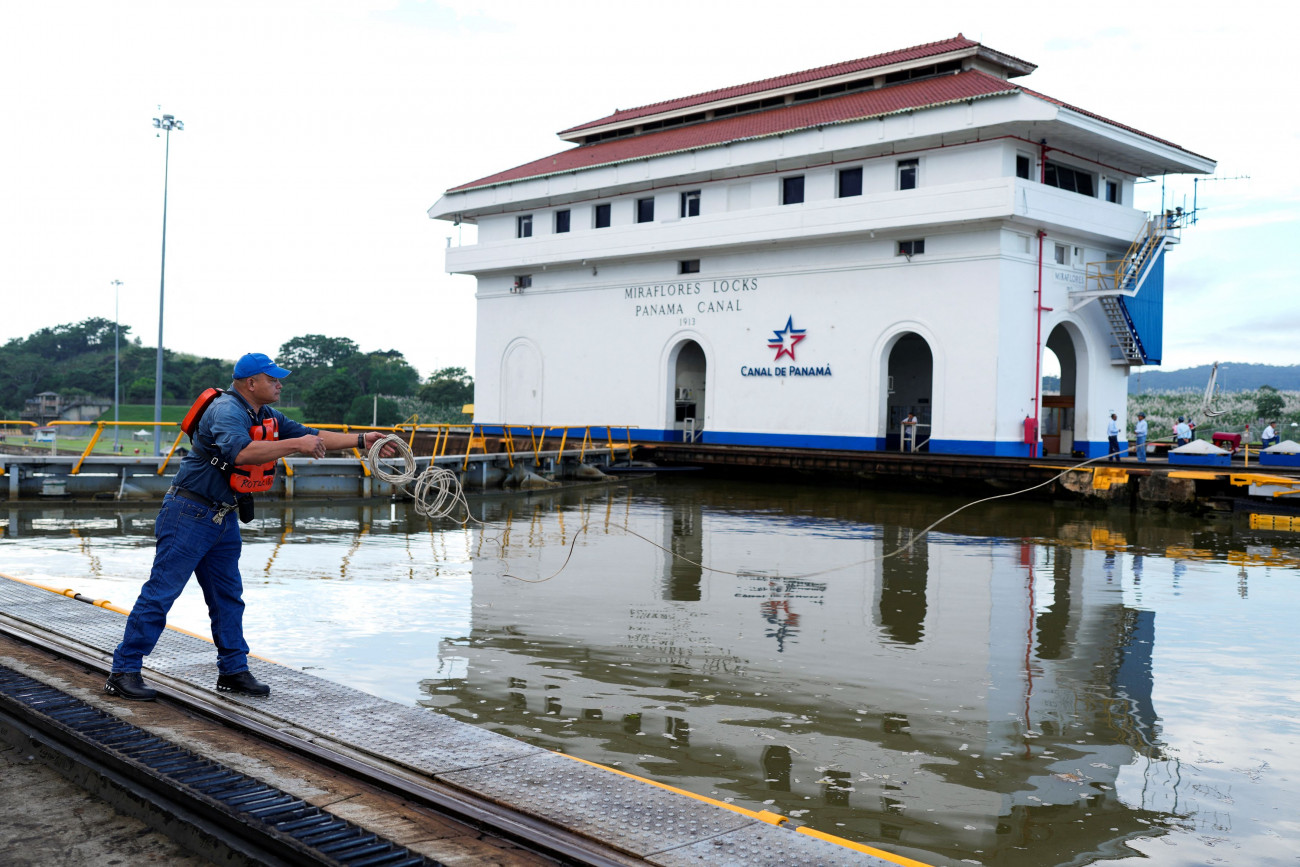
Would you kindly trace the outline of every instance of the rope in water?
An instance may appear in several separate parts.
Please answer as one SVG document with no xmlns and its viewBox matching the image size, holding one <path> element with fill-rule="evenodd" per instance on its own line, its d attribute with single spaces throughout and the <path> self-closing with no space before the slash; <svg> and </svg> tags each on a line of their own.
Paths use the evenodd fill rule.
<svg viewBox="0 0 1300 867">
<path fill-rule="evenodd" d="M 398 487 L 413 498 L 417 513 L 427 517 L 449 517 L 464 524 L 471 520 L 484 525 L 470 513 L 469 505 L 456 474 L 431 463 L 422 474 L 417 474 L 415 458 L 405 442 L 391 433 L 374 443 L 368 451 L 366 458 L 375 476 Z M 620 531 L 639 539 L 676 559 L 709 572 L 740 577 L 778 577 L 802 579 L 814 577 L 897 556 L 909 550 L 939 525 L 968 508 L 996 500 L 1019 496 L 1046 486 L 1068 474 L 1097 462 L 1110 460 L 1115 455 L 1105 455 L 1069 466 L 1046 480 L 1023 489 L 974 500 L 947 513 L 917 533 L 905 544 L 885 554 L 813 572 L 786 576 L 749 570 L 736 572 L 710 567 L 690 559 L 628 528 L 616 527 Z M 504 576 L 531 583 L 540 583 L 554 578 L 567 568 L 578 540 L 589 529 L 586 523 L 575 533 L 566 558 L 558 570 L 545 578 L 529 579 L 508 574 Z M 392 445 L 402 466 L 400 471 L 395 470 L 390 458 L 384 458 L 380 455 L 385 445 Z M 458 510 L 464 513 L 465 519 L 454 518 Z M 1121 454 L 1132 451 L 1133 446 L 1123 450 Z M 414 481 L 414 489 L 405 488 Z"/>
</svg>

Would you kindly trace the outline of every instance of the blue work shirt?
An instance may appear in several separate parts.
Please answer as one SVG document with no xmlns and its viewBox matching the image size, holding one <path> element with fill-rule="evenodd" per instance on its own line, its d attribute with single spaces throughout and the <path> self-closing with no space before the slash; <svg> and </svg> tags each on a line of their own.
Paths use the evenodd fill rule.
<svg viewBox="0 0 1300 867">
<path fill-rule="evenodd" d="M 209 406 L 199 422 L 191 451 L 183 457 L 173 484 L 217 503 L 234 503 L 236 495 L 229 485 L 226 475 L 210 463 L 211 449 L 215 448 L 221 460 L 233 465 L 238 454 L 253 441 L 249 429 L 272 417 L 276 419 L 280 439 L 291 439 L 319 432 L 287 417 L 267 405 L 256 411 L 237 393 L 220 394 Z"/>
</svg>

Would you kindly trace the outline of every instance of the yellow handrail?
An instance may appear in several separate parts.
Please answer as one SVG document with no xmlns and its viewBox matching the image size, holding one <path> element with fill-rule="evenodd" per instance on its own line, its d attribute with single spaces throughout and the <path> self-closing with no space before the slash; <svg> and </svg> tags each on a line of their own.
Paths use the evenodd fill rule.
<svg viewBox="0 0 1300 867">
<path fill-rule="evenodd" d="M 467 444 L 467 448 L 462 468 L 462 473 L 467 469 L 470 455 L 476 444 L 487 454 L 485 435 L 481 432 L 483 427 L 479 426 L 479 432 L 476 436 L 474 432 L 475 425 L 471 425 Z"/>
<path fill-rule="evenodd" d="M 179 447 L 181 440 L 185 434 L 182 430 L 177 436 L 171 447 L 163 460 L 155 474 L 161 476 L 164 472 L 170 461 L 176 449 Z"/>
<path fill-rule="evenodd" d="M 97 424 L 95 432 L 92 436 L 86 448 L 71 471 L 69 475 L 77 475 L 86 458 L 93 449 L 101 434 L 105 424 L 101 422 Z"/>
<path fill-rule="evenodd" d="M 591 428 L 605 428 L 607 445 L 612 454 L 621 449 L 626 449 L 629 455 L 634 448 L 631 432 L 635 425 L 543 425 L 475 423 L 471 425 L 471 441 L 467 446 L 465 466 L 474 447 L 481 447 L 486 455 L 485 430 L 490 427 L 499 427 L 502 431 L 503 453 L 510 457 L 514 455 L 514 435 L 526 430 L 529 436 L 529 448 L 533 452 L 534 464 L 540 464 L 540 456 L 545 447 L 545 439 L 556 432 L 562 436 L 556 459 L 561 459 L 571 433 L 576 439 L 579 431 L 583 432 L 579 460 L 585 459 L 585 451 L 596 446 L 596 441 Z M 614 443 L 613 430 L 618 427 L 624 428 L 626 443 Z"/>
</svg>

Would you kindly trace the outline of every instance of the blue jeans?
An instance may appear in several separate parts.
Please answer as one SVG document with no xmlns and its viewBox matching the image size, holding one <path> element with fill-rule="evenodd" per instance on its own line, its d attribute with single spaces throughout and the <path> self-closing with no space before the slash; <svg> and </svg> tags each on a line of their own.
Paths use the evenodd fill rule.
<svg viewBox="0 0 1300 867">
<path fill-rule="evenodd" d="M 112 671 L 117 672 L 140 672 L 144 656 L 152 652 L 166 625 L 166 615 L 192 575 L 196 576 L 208 607 L 213 639 L 217 649 L 219 674 L 233 674 L 247 670 L 248 647 L 243 636 L 242 621 L 244 607 L 238 563 L 242 546 L 237 515 L 233 512 L 226 514 L 219 524 L 213 521 L 216 511 L 200 503 L 168 494 L 164 499 L 155 524 L 157 547 L 150 576 L 141 591 L 128 618 L 123 637 L 114 654 Z"/>
<path fill-rule="evenodd" d="M 1137 460 L 1140 462 L 1146 462 L 1147 457 L 1146 440 L 1146 435 L 1136 435 L 1136 446 Z"/>
</svg>

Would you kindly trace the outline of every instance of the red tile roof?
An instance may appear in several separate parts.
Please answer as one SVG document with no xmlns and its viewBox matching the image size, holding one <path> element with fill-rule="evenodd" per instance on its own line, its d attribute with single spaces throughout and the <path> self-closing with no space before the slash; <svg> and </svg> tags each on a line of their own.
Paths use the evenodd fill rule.
<svg viewBox="0 0 1300 867">
<path fill-rule="evenodd" d="M 561 136 L 583 129 L 628 121 L 636 118 L 697 105 L 800 84 L 942 54 L 978 46 L 979 43 L 959 35 L 953 38 L 799 72 L 628 109 L 617 110 L 611 115 L 561 131 Z"/>
<path fill-rule="evenodd" d="M 968 72 L 924 80 L 812 102 L 791 105 L 755 113 L 729 117 L 576 147 L 452 188 L 448 193 L 528 178 L 571 171 L 787 132 L 816 126 L 863 119 L 913 109 L 1013 92 L 1018 89 L 1006 81 L 978 71 Z"/>
<path fill-rule="evenodd" d="M 449 193 L 696 149 L 838 123 L 844 123 L 982 98 L 1023 93 L 1186 152 L 1175 144 L 977 70 L 968 71 L 820 100 L 777 107 L 768 110 L 723 118 L 579 146 L 451 188 Z"/>
</svg>

